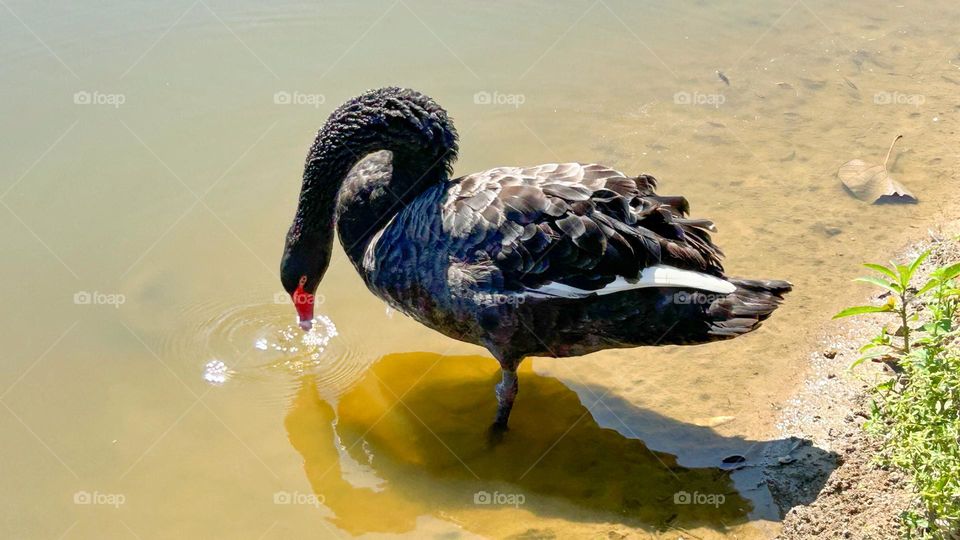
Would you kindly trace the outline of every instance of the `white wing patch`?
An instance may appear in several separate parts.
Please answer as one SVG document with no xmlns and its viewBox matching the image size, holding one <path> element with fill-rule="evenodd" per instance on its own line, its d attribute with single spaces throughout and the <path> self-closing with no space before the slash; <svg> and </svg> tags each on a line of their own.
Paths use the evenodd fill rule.
<svg viewBox="0 0 960 540">
<path fill-rule="evenodd" d="M 365 251 L 363 258 L 362 265 L 365 270 L 369 272 L 373 271 L 376 265 L 376 253 L 375 253 L 377 245 L 385 231 L 393 222 L 398 215 L 394 215 L 383 228 L 375 233 L 372 237 Z"/>
<path fill-rule="evenodd" d="M 722 294 L 728 294 L 736 291 L 736 286 L 729 282 L 715 276 L 693 271 L 681 269 L 665 265 L 656 265 L 644 269 L 637 280 L 630 281 L 620 275 L 612 282 L 599 290 L 586 290 L 554 282 L 550 282 L 536 288 L 527 288 L 523 296 L 578 298 L 595 294 L 600 296 L 630 290 L 642 288 L 665 287 L 690 288 Z"/>
</svg>

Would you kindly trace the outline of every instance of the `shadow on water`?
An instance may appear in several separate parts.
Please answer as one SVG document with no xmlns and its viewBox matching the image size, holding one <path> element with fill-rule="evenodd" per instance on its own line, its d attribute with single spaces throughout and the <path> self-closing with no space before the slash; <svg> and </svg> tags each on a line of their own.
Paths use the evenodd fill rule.
<svg viewBox="0 0 960 540">
<path fill-rule="evenodd" d="M 674 454 L 651 451 L 644 442 L 600 425 L 576 393 L 559 380 L 533 373 L 528 362 L 520 369 L 520 396 L 511 418 L 511 429 L 501 443 L 491 447 L 485 431 L 494 413 L 493 386 L 500 376 L 495 361 L 481 357 L 452 357 L 423 353 L 389 354 L 376 362 L 362 379 L 333 406 L 320 397 L 312 376 L 303 377 L 284 422 L 292 445 L 303 457 L 310 486 L 333 514 L 330 521 L 347 533 L 406 532 L 415 529 L 418 516 L 449 517 L 475 533 L 494 532 L 496 519 L 514 513 L 590 523 L 615 523 L 647 529 L 708 527 L 720 530 L 751 519 L 755 504 L 740 493 L 730 471 L 716 466 L 681 466 Z M 723 447 L 724 438 L 708 428 L 684 425 L 614 399 L 614 409 L 631 425 L 640 417 L 663 429 L 695 433 L 697 444 Z M 701 494 L 700 504 L 677 504 L 676 493 Z"/>
</svg>

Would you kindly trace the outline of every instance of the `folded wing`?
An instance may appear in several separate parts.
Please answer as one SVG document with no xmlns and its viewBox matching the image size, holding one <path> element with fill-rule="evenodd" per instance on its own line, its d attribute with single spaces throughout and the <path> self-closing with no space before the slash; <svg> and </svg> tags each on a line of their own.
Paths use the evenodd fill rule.
<svg viewBox="0 0 960 540">
<path fill-rule="evenodd" d="M 640 286 L 665 286 L 690 287 L 728 294 L 734 287 L 724 280 L 720 249 L 713 244 L 708 233 L 715 229 L 709 220 L 688 219 L 688 202 L 682 197 L 666 197 L 655 194 L 656 180 L 647 174 L 631 178 L 616 170 L 596 164 L 563 163 L 526 167 L 502 167 L 452 180 L 443 209 L 443 229 L 458 268 L 476 268 L 478 275 L 472 280 L 482 287 L 547 296 L 580 296 L 617 292 Z"/>
</svg>

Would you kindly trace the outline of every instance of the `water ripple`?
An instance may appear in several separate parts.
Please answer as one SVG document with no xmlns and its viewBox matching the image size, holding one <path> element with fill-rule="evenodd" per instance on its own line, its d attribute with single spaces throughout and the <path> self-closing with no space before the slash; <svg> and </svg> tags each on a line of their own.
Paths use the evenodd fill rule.
<svg viewBox="0 0 960 540">
<path fill-rule="evenodd" d="M 188 329 L 173 333 L 165 341 L 162 354 L 188 359 L 208 385 L 223 386 L 238 382 L 262 381 L 279 378 L 290 388 L 303 375 L 313 376 L 321 393 L 330 397 L 340 396 L 357 380 L 372 360 L 353 340 L 343 335 L 329 315 L 318 314 L 310 331 L 305 332 L 299 328 L 289 306 L 270 303 L 251 303 L 226 306 L 216 300 L 207 303 L 194 305 L 180 313 Z"/>
</svg>

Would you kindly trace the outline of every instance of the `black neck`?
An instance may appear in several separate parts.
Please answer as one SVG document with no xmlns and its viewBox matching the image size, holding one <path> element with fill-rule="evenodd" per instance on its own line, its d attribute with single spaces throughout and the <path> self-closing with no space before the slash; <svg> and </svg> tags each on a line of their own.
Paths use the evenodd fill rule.
<svg viewBox="0 0 960 540">
<path fill-rule="evenodd" d="M 400 211 L 432 185 L 444 181 L 447 176 L 444 165 L 405 161 L 394 151 L 374 153 L 365 158 L 347 177 L 339 189 L 336 206 L 336 226 L 345 251 L 358 270 L 370 240 L 379 231 Z"/>
<path fill-rule="evenodd" d="M 444 110 L 429 98 L 413 91 L 390 88 L 370 92 L 352 100 L 335 111 L 319 133 L 307 159 L 300 198 L 294 224 L 322 245 L 314 247 L 327 252 L 332 248 L 333 228 L 338 220 L 342 241 L 351 259 L 357 265 L 371 236 L 383 227 L 398 211 L 430 186 L 446 179 L 457 153 L 456 133 Z M 393 155 L 388 167 L 366 174 L 364 165 L 351 172 L 362 158 L 380 150 L 387 150 Z"/>
</svg>

